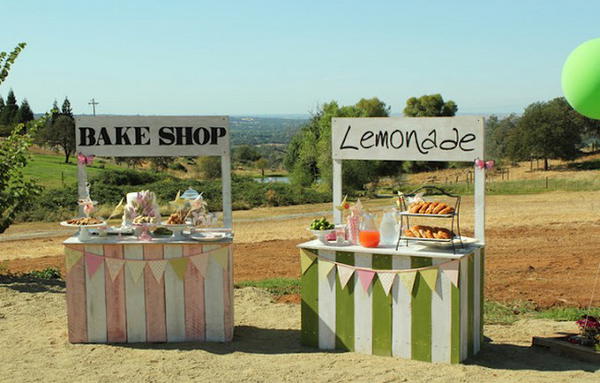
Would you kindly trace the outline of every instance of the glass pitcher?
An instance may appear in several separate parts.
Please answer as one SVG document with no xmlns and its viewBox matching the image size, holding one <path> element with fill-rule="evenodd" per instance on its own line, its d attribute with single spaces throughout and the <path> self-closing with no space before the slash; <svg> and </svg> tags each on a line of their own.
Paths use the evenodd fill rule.
<svg viewBox="0 0 600 383">
<path fill-rule="evenodd" d="M 381 221 L 380 228 L 380 240 L 382 245 L 393 245 L 396 241 L 398 233 L 397 234 L 396 227 L 397 227 L 396 214 L 393 210 L 388 210 L 390 211 L 385 212 Z"/>
<path fill-rule="evenodd" d="M 359 242 L 361 246 L 370 248 L 374 248 L 378 246 L 380 241 L 380 233 L 377 228 L 375 224 L 375 214 L 368 213 L 364 213 L 360 225 L 359 238 Z"/>
</svg>

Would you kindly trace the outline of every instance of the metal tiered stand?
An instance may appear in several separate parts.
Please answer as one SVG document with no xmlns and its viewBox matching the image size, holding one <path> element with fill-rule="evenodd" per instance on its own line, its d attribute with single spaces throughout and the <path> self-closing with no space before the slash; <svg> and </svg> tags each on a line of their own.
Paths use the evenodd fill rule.
<svg viewBox="0 0 600 383">
<path fill-rule="evenodd" d="M 432 185 L 420 187 L 410 193 L 403 195 L 406 197 L 414 197 L 419 191 L 436 191 L 435 195 L 443 195 L 455 199 L 454 208 L 454 212 L 447 214 L 428 214 L 410 213 L 408 207 L 404 198 L 401 199 L 402 207 L 402 211 L 399 213 L 400 217 L 400 224 L 401 228 L 396 246 L 396 250 L 398 250 L 401 241 L 405 241 L 407 247 L 410 241 L 429 242 L 447 242 L 451 243 L 454 255 L 456 252 L 456 244 L 455 239 L 459 240 L 461 248 L 465 248 L 461 237 L 459 213 L 461 200 L 460 196 L 451 194 L 440 188 Z M 455 218 L 456 220 L 456 229 L 458 236 L 453 238 L 447 239 L 409 237 L 403 235 L 403 229 L 410 227 L 410 217 L 431 218 L 436 218 L 451 219 L 451 226 L 450 230 L 453 234 L 454 230 Z M 406 219 L 406 226 L 403 224 Z"/>
</svg>

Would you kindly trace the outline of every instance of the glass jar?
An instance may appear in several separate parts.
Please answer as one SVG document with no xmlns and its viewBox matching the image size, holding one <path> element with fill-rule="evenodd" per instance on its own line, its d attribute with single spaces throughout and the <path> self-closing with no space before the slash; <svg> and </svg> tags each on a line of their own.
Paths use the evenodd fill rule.
<svg viewBox="0 0 600 383">
<path fill-rule="evenodd" d="M 390 210 L 384 213 L 380 226 L 380 236 L 381 244 L 387 246 L 392 245 L 396 242 L 397 238 L 397 234 L 396 227 L 397 225 L 395 212 Z"/>
<path fill-rule="evenodd" d="M 375 214 L 364 213 L 360 225 L 359 238 L 359 242 L 361 246 L 369 248 L 374 248 L 378 246 L 380 241 L 380 233 L 375 224 Z"/>
</svg>

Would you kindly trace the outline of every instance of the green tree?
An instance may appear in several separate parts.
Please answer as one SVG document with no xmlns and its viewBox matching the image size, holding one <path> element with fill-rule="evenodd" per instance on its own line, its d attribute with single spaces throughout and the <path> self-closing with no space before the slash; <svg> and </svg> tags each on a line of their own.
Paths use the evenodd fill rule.
<svg viewBox="0 0 600 383">
<path fill-rule="evenodd" d="M 485 158 L 501 159 L 510 157 L 511 142 L 513 141 L 515 136 L 519 117 L 515 114 L 512 114 L 500 120 L 497 116 L 493 115 L 486 119 L 485 145 L 486 151 Z"/>
<path fill-rule="evenodd" d="M 2 110 L 2 114 L 0 116 L 0 125 L 4 125 L 7 126 L 11 125 L 15 123 L 15 118 L 19 108 L 17 102 L 15 95 L 13 90 L 11 89 L 8 94 L 5 106 Z"/>
<path fill-rule="evenodd" d="M 203 173 L 204 177 L 208 179 L 215 179 L 221 177 L 221 161 L 220 157 L 216 156 L 207 156 L 199 158 L 198 162 L 198 166 L 199 170 Z"/>
<path fill-rule="evenodd" d="M 65 163 L 69 163 L 70 156 L 74 154 L 76 148 L 75 125 L 73 118 L 61 114 L 55 119 L 54 123 L 46 127 L 45 142 L 51 147 L 62 150 L 65 157 Z"/>
<path fill-rule="evenodd" d="M 149 160 L 151 165 L 153 169 L 161 171 L 167 169 L 170 165 L 174 163 L 176 159 L 175 157 L 150 157 Z"/>
<path fill-rule="evenodd" d="M 67 96 L 65 99 L 63 102 L 61 110 L 62 115 L 65 115 L 71 118 L 74 118 L 72 111 L 71 104 Z"/>
<path fill-rule="evenodd" d="M 18 110 L 15 118 L 15 122 L 18 123 L 26 124 L 31 121 L 34 120 L 34 114 L 29 105 L 27 99 L 24 99 L 21 104 Z"/>
<path fill-rule="evenodd" d="M 555 159 L 572 160 L 577 156 L 581 142 L 581 135 L 585 127 L 584 122 L 563 97 L 544 102 L 537 102 L 528 106 L 518 121 L 515 133 L 510 141 L 509 149 L 510 157 L 515 160 L 525 160 L 533 158 L 544 159 L 544 170 L 549 170 L 548 159 Z"/>
<path fill-rule="evenodd" d="M 257 161 L 261 156 L 258 150 L 254 147 L 250 145 L 241 145 L 233 149 L 233 153 L 234 161 L 244 164 L 248 164 Z"/>
<path fill-rule="evenodd" d="M 12 223 L 17 213 L 25 209 L 39 192 L 39 187 L 32 181 L 26 179 L 23 175 L 23 169 L 27 164 L 29 158 L 28 149 L 32 142 L 32 136 L 39 127 L 45 123 L 45 118 L 37 120 L 28 133 L 23 131 L 24 125 L 19 123 L 5 140 L 0 141 L 0 233 L 4 232 Z M 9 54 L 0 51 L 0 86 L 8 76 L 11 67 L 21 50 L 25 47 L 25 43 L 21 43 Z"/>
<path fill-rule="evenodd" d="M 338 103 L 334 101 L 321 105 L 317 112 L 312 116 L 310 120 L 297 134 L 290 143 L 284 161 L 284 165 L 290 172 L 291 181 L 295 184 L 302 186 L 309 186 L 316 183 L 320 180 L 319 187 L 330 192 L 332 184 L 331 133 L 331 118 L 336 117 L 384 117 L 389 115 L 390 108 L 383 102 L 376 98 L 370 99 L 362 99 L 354 105 L 340 107 Z M 345 161 L 343 168 L 343 183 L 346 193 L 362 188 L 366 183 L 376 180 L 381 174 L 383 162 L 379 161 Z"/>
<path fill-rule="evenodd" d="M 445 102 L 440 94 L 433 94 L 431 95 L 424 95 L 418 98 L 414 97 L 409 98 L 406 102 L 406 106 L 404 109 L 404 115 L 408 117 L 433 117 L 454 116 L 458 108 L 455 102 L 450 100 Z"/>
<path fill-rule="evenodd" d="M 261 170 L 261 177 L 264 178 L 265 176 L 265 170 L 268 166 L 269 164 L 268 160 L 264 158 L 261 158 L 255 161 L 255 167 Z"/>
<path fill-rule="evenodd" d="M 3 108 L 4 110 L 5 104 L 5 102 L 2 96 L 0 94 L 0 113 L 1 115 Z"/>
</svg>

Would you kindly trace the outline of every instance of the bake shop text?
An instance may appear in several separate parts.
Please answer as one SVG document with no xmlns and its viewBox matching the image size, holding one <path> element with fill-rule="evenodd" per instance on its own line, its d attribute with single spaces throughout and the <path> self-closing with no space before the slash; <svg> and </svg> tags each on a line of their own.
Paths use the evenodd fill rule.
<svg viewBox="0 0 600 383">
<path fill-rule="evenodd" d="M 78 127 L 79 138 L 78 145 L 81 147 L 87 146 L 114 145 L 151 145 L 152 143 L 149 126 L 118 126 L 114 127 L 100 127 L 98 130 L 90 127 Z M 228 131 L 223 127 L 162 126 L 158 130 L 158 146 L 171 145 L 181 146 L 184 145 L 217 145 L 220 138 L 225 137 Z"/>
</svg>

